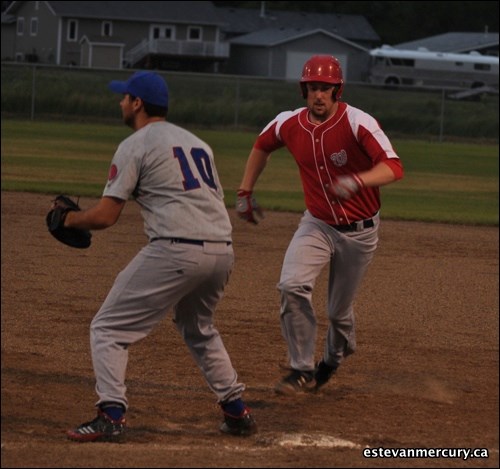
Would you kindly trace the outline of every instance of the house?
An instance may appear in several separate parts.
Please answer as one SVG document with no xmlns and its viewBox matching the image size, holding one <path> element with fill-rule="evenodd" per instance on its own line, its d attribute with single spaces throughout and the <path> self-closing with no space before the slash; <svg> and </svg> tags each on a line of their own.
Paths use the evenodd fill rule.
<svg viewBox="0 0 500 469">
<path fill-rule="evenodd" d="M 300 77 L 304 63 L 313 55 L 320 54 L 333 55 L 339 59 L 343 70 L 344 80 L 355 81 L 365 80 L 370 61 L 369 50 L 345 39 L 322 29 L 307 30 L 288 28 L 272 28 L 245 35 L 230 40 L 231 48 L 230 58 L 226 67 L 227 72 L 237 74 L 262 76 L 274 78 L 284 78 L 288 80 L 296 80 Z"/>
<path fill-rule="evenodd" d="M 266 11 L 264 1 L 260 10 L 219 8 L 209 1 L 131 1 L 121 2 L 83 1 L 16 1 L 11 3 L 2 15 L 2 60 L 101 68 L 136 68 L 240 74 L 278 78 L 295 79 L 299 77 L 303 63 L 313 54 L 331 54 L 338 57 L 343 66 L 346 77 L 351 81 L 364 80 L 368 72 L 369 50 L 380 42 L 379 37 L 363 16 L 357 15 L 322 14 L 285 11 Z"/>
<path fill-rule="evenodd" d="M 227 60 L 229 53 L 229 44 L 221 42 L 221 23 L 213 2 L 203 1 L 108 1 L 14 1 L 2 15 L 2 60 L 28 61 L 60 65 L 75 65 L 79 66 L 120 68 L 124 66 L 139 68 L 163 68 L 177 70 L 217 71 L 218 62 Z"/>
<path fill-rule="evenodd" d="M 494 56 L 499 57 L 499 33 L 490 33 L 486 30 L 483 32 L 451 32 L 402 43 L 392 46 L 397 49 L 410 50 L 426 50 L 434 52 L 467 53 L 475 51 L 483 55 Z"/>
<path fill-rule="evenodd" d="M 304 63 L 312 54 L 330 54 L 336 56 L 342 64 L 345 78 L 351 81 L 361 81 L 367 78 L 370 60 L 369 50 L 380 43 L 380 38 L 363 16 L 289 11 L 266 11 L 263 2 L 260 10 L 240 8 L 218 8 L 219 14 L 224 23 L 222 29 L 231 47 L 230 56 L 224 67 L 225 72 L 235 74 L 252 75 L 295 80 L 299 77 Z"/>
</svg>

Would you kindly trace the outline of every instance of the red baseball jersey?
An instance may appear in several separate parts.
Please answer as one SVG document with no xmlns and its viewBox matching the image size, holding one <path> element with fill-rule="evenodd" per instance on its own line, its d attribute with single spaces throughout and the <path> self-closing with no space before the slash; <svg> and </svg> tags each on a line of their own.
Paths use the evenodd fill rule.
<svg viewBox="0 0 500 469">
<path fill-rule="evenodd" d="M 374 118 L 368 114 L 340 101 L 337 112 L 319 126 L 308 120 L 308 108 L 302 108 L 292 111 L 282 112 L 264 128 L 255 142 L 254 147 L 265 152 L 271 152 L 285 146 L 294 157 L 300 171 L 306 207 L 314 217 L 318 218 L 329 224 L 341 225 L 372 217 L 380 208 L 380 192 L 378 187 L 363 188 L 349 200 L 336 199 L 328 189 L 338 176 L 367 171 L 380 162 L 386 162 L 399 180 L 403 174 L 403 169 L 399 158 L 393 149 L 391 143 Z"/>
</svg>

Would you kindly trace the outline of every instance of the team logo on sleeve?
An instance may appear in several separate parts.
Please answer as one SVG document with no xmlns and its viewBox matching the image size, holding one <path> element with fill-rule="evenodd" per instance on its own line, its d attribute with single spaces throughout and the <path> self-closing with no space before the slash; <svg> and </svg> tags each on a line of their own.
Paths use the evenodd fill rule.
<svg viewBox="0 0 500 469">
<path fill-rule="evenodd" d="M 112 164 L 109 170 L 108 176 L 108 180 L 110 181 L 114 179 L 116 176 L 118 172 L 117 166 L 114 164 Z"/>
<path fill-rule="evenodd" d="M 344 166 L 347 162 L 347 154 L 345 150 L 341 150 L 340 152 L 334 153 L 329 157 L 335 166 L 339 167 Z"/>
</svg>

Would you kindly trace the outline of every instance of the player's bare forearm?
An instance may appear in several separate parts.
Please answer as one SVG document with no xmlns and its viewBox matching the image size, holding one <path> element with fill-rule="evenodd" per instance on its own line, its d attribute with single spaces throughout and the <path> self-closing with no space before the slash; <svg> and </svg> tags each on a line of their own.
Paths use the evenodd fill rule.
<svg viewBox="0 0 500 469">
<path fill-rule="evenodd" d="M 366 172 L 358 173 L 358 176 L 366 187 L 374 187 L 383 186 L 391 183 L 399 179 L 393 170 L 389 165 L 384 162 L 379 163 L 370 170 Z"/>
<path fill-rule="evenodd" d="M 251 151 L 247 161 L 242 181 L 239 188 L 248 191 L 252 191 L 255 185 L 255 184 L 266 165 L 270 154 L 254 147 Z"/>
<path fill-rule="evenodd" d="M 88 230 L 98 230 L 107 228 L 116 223 L 126 202 L 120 199 L 109 197 L 103 197 L 98 203 L 98 204 L 86 210 L 68 213 L 65 220 L 64 227 L 73 228 Z"/>
</svg>

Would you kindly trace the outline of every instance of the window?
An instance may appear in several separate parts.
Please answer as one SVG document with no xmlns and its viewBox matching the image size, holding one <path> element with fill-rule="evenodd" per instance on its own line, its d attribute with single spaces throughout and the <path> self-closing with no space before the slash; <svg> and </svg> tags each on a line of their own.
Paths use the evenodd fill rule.
<svg viewBox="0 0 500 469">
<path fill-rule="evenodd" d="M 474 64 L 474 68 L 475 70 L 490 71 L 491 69 L 491 65 L 489 64 L 481 64 L 476 63 Z"/>
<path fill-rule="evenodd" d="M 17 20 L 17 35 L 23 35 L 24 33 L 25 21 L 23 17 L 19 17 Z"/>
<path fill-rule="evenodd" d="M 30 31 L 30 35 L 33 36 L 37 36 L 38 32 L 38 18 L 31 18 Z"/>
<path fill-rule="evenodd" d="M 416 62 L 412 59 L 411 59 L 391 58 L 391 61 L 392 65 L 399 66 L 401 66 L 414 67 L 415 63 Z"/>
<path fill-rule="evenodd" d="M 150 35 L 150 39 L 158 39 L 163 38 L 173 40 L 175 39 L 175 26 L 167 25 L 169 26 L 159 25 L 154 25 L 151 29 Z"/>
<path fill-rule="evenodd" d="M 164 30 L 164 37 L 167 39 L 174 39 L 174 28 L 170 26 L 166 26 Z"/>
<path fill-rule="evenodd" d="M 101 31 L 101 35 L 105 37 L 111 37 L 112 35 L 112 22 L 106 21 L 105 20 L 102 24 Z"/>
<path fill-rule="evenodd" d="M 202 29 L 199 27 L 195 27 L 189 26 L 187 32 L 188 36 L 188 40 L 193 41 L 201 41 L 202 37 Z"/>
<path fill-rule="evenodd" d="M 70 42 L 75 42 L 77 41 L 78 29 L 78 21 L 76 20 L 69 20 L 68 22 L 67 35 L 67 40 Z"/>
</svg>

